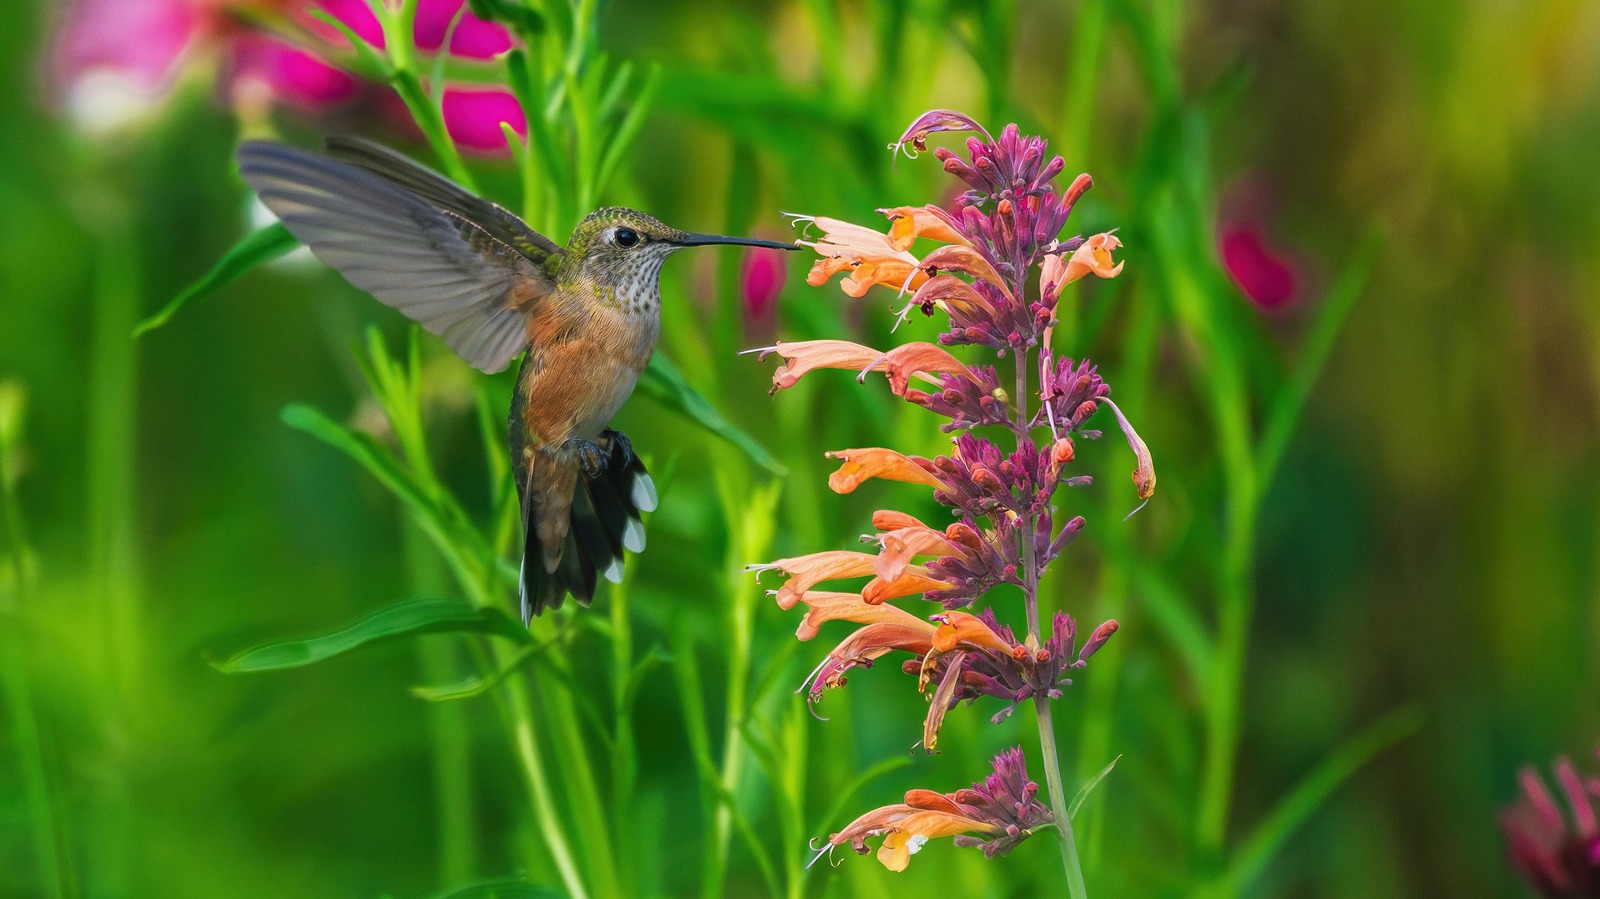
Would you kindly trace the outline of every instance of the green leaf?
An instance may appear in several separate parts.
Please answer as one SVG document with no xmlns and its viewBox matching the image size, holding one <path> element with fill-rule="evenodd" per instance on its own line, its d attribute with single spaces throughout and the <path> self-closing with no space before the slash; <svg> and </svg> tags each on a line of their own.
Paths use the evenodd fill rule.
<svg viewBox="0 0 1600 899">
<path fill-rule="evenodd" d="M 657 352 L 640 376 L 638 387 L 643 393 L 702 428 L 734 445 L 758 465 L 777 477 L 787 476 L 788 471 L 774 456 L 752 437 L 726 420 L 704 397 L 690 386 L 680 371 L 661 353 Z"/>
<path fill-rule="evenodd" d="M 1135 573 L 1140 604 L 1148 612 L 1160 631 L 1173 643 L 1195 679 L 1202 682 L 1211 667 L 1214 654 L 1214 645 L 1205 625 L 1184 596 L 1168 581 L 1151 566 L 1141 566 Z"/>
<path fill-rule="evenodd" d="M 275 223 L 244 236 L 220 258 L 206 274 L 183 290 L 160 310 L 139 323 L 133 331 L 134 338 L 162 325 L 186 304 L 209 294 L 227 285 L 257 266 L 282 256 L 299 246 L 298 242 L 281 223 Z"/>
<path fill-rule="evenodd" d="M 837 825 L 847 804 L 864 788 L 873 781 L 894 771 L 912 764 L 912 758 L 908 755 L 890 756 L 859 774 L 835 794 L 834 801 L 816 829 L 820 832 L 825 832 Z"/>
<path fill-rule="evenodd" d="M 1088 796 L 1105 777 L 1110 774 L 1116 764 L 1122 756 L 1119 755 L 1083 785 L 1069 803 L 1067 810 L 1068 819 L 1075 819 L 1078 811 Z"/>
<path fill-rule="evenodd" d="M 216 667 L 225 674 L 295 668 L 319 662 L 386 639 L 430 633 L 449 632 L 490 633 L 526 643 L 532 637 L 499 609 L 479 608 L 457 600 L 408 600 L 385 607 L 333 633 L 309 638 L 268 643 L 242 651 Z"/>
<path fill-rule="evenodd" d="M 1299 364 L 1292 377 L 1278 392 L 1267 415 L 1258 451 L 1257 465 L 1263 491 L 1272 479 L 1345 321 L 1361 294 L 1382 247 L 1378 232 L 1372 231 L 1367 235 L 1318 308 L 1304 346 Z"/>
<path fill-rule="evenodd" d="M 348 41 L 355 54 L 361 74 L 376 80 L 385 80 L 392 76 L 392 68 L 388 61 L 378 49 L 359 35 L 347 24 L 324 10 L 311 9 L 310 16 L 335 29 Z"/>
<path fill-rule="evenodd" d="M 424 492 L 389 450 L 368 435 L 348 428 L 310 407 L 292 403 L 280 413 L 281 420 L 290 427 L 303 431 L 342 451 L 363 466 L 400 499 L 432 522 L 437 518 L 436 509 Z"/>
<path fill-rule="evenodd" d="M 430 702 L 438 702 L 464 699 L 482 695 L 497 686 L 510 674 L 531 660 L 535 655 L 549 646 L 553 641 L 548 640 L 541 644 L 525 646 L 509 659 L 497 670 L 486 676 L 470 677 L 456 684 L 447 686 L 414 686 L 409 689 L 414 696 Z"/>
<path fill-rule="evenodd" d="M 1234 895 L 1244 890 L 1266 867 L 1288 839 L 1331 795 L 1339 786 L 1381 751 L 1418 730 L 1422 723 L 1421 715 L 1412 708 L 1402 708 L 1388 714 L 1339 746 L 1311 771 L 1258 823 L 1230 863 L 1226 876 L 1227 894 Z"/>
</svg>

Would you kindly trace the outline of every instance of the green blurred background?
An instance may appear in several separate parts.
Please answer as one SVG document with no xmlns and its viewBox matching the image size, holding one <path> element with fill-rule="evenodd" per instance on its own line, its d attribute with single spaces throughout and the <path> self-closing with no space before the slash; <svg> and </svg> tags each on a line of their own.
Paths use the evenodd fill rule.
<svg viewBox="0 0 1600 899">
<path fill-rule="evenodd" d="M 1078 451 L 1097 487 L 1071 495 L 1091 524 L 1048 583 L 1047 607 L 1123 624 L 1057 714 L 1069 789 L 1121 755 L 1078 821 L 1090 892 L 1102 896 L 1187 895 L 1225 863 L 1196 831 L 1212 681 L 1184 647 L 1182 629 L 1219 630 L 1218 558 L 1228 541 L 1226 447 L 1206 409 L 1214 371 L 1240 372 L 1255 428 L 1342 294 L 1355 298 L 1259 509 L 1246 590 L 1253 595 L 1224 858 L 1237 858 L 1283 795 L 1375 721 L 1382 737 L 1237 891 L 1256 896 L 1517 896 L 1493 816 L 1515 793 L 1518 766 L 1591 751 L 1600 734 L 1600 177 L 1600 7 L 1582 0 L 1458 4 L 1178 2 L 665 2 L 601 6 L 598 44 L 612 57 L 660 67 L 644 128 L 603 201 L 636 205 L 686 229 L 783 236 L 782 210 L 871 222 L 873 207 L 941 201 L 953 190 L 931 158 L 891 166 L 885 147 L 918 112 L 941 105 L 1041 134 L 1097 183 L 1068 230 L 1122 229 L 1122 278 L 1076 287 L 1077 318 L 1057 346 L 1097 359 L 1155 454 L 1163 491 L 1130 522 L 1126 451 L 1110 440 Z M 153 120 L 114 134 L 77 128 L 49 102 L 43 59 L 59 8 L 25 1 L 0 8 L 0 381 L 25 403 L 7 463 L 14 480 L 0 587 L 0 895 L 424 896 L 507 877 L 560 887 L 531 823 L 512 749 L 490 697 L 428 704 L 407 689 L 460 679 L 465 638 L 449 634 L 391 642 L 296 671 L 226 676 L 211 664 L 265 640 L 328 632 L 398 598 L 449 594 L 449 581 L 392 496 L 351 461 L 278 419 L 290 402 L 382 430 L 353 349 L 370 322 L 400 349 L 405 323 L 310 260 L 291 257 L 204 299 L 135 343 L 130 329 L 207 269 L 251 224 L 231 154 L 240 132 L 202 63 Z M 950 791 L 984 775 L 992 752 L 1020 742 L 1042 783 L 1031 714 L 990 725 L 991 704 L 951 712 L 939 755 L 911 754 L 925 705 L 893 664 L 857 673 L 810 718 L 790 691 L 847 627 L 795 648 L 795 618 L 762 599 L 743 563 L 850 546 L 883 505 L 934 515 L 923 493 L 897 484 L 829 494 L 823 450 L 878 445 L 938 453 L 935 420 L 841 374 L 768 398 L 769 367 L 733 353 L 775 338 L 847 337 L 887 345 L 889 296 L 806 287 L 796 258 L 773 316 L 742 311 L 738 255 L 705 253 L 668 264 L 664 348 L 698 390 L 791 469 L 779 485 L 740 453 L 639 397 L 619 421 L 662 477 L 649 551 L 630 563 L 634 652 L 660 651 L 638 678 L 636 787 L 607 819 L 627 882 L 642 895 L 766 895 L 763 859 L 786 872 L 805 844 L 914 786 Z M 846 853 L 784 888 L 810 895 L 1065 895 L 1050 836 L 994 861 L 936 840 L 899 876 Z M 487 519 L 487 469 L 473 405 L 478 376 L 424 338 L 426 423 L 440 477 Z M 1253 224 L 1294 263 L 1297 292 L 1283 307 L 1260 312 L 1221 274 L 1212 233 L 1241 193 Z M 535 704 L 555 689 L 605 711 L 613 694 L 606 594 L 587 621 L 567 616 L 569 670 L 527 669 Z M 720 762 L 730 732 L 746 743 L 727 805 L 697 785 L 696 732 Z M 277 117 L 290 140 L 355 127 L 427 159 L 426 149 L 360 121 Z M 616 797 L 606 724 L 578 724 L 603 797 Z M 514 206 L 518 179 L 506 163 L 474 160 L 484 190 Z M 861 772 L 897 758 L 832 814 L 835 796 Z M 561 817 L 576 829 L 567 778 L 555 770 Z M 750 748 L 769 733 L 781 764 Z M 724 725 L 742 703 L 752 724 Z M 777 797 L 802 797 L 799 820 Z"/>
</svg>

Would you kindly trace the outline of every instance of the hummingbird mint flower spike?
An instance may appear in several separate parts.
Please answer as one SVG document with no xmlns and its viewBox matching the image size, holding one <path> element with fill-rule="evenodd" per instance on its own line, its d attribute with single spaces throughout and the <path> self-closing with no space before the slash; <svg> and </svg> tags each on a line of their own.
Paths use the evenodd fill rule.
<svg viewBox="0 0 1600 899">
<path fill-rule="evenodd" d="M 1090 485 L 1092 478 L 1076 470 L 1079 442 L 1101 437 L 1090 419 L 1106 405 L 1135 454 L 1134 484 L 1141 502 L 1154 495 L 1155 473 L 1150 451 L 1111 396 L 1094 363 L 1058 356 L 1050 344 L 1058 308 L 1069 285 L 1089 277 L 1116 278 L 1124 267 L 1115 230 L 1084 237 L 1061 234 L 1076 203 L 1093 184 L 1085 173 L 1058 187 L 1066 163 L 1039 138 L 1008 124 L 996 138 L 969 116 L 935 109 L 917 118 L 890 148 L 915 159 L 932 134 L 968 132 L 963 154 L 940 146 L 933 153 L 965 187 L 950 206 L 908 205 L 881 209 L 887 231 L 815 215 L 795 219 L 820 233 L 796 242 L 818 253 L 807 280 L 816 287 L 839 275 L 845 294 L 859 298 L 875 287 L 893 290 L 901 303 L 895 326 L 916 320 L 913 311 L 940 320 L 938 337 L 880 351 L 842 340 L 783 341 L 757 351 L 784 357 L 773 378 L 774 393 L 825 367 L 853 371 L 862 383 L 882 372 L 892 393 L 938 416 L 953 445 L 946 454 L 926 459 L 883 446 L 829 452 L 844 464 L 827 479 L 835 493 L 877 488 L 872 478 L 926 485 L 955 520 L 943 529 L 891 509 L 874 514 L 876 553 L 816 554 L 822 565 L 779 560 L 794 577 L 777 592 L 780 605 L 808 607 L 797 637 L 810 639 L 839 619 L 860 625 L 824 658 L 801 687 L 811 700 L 892 652 L 908 653 L 901 666 L 930 700 L 920 743 L 936 751 L 943 720 L 959 704 L 993 696 L 1005 704 L 992 718 L 999 722 L 1025 701 L 1036 709 L 1051 808 L 1035 800 L 1036 787 L 1008 775 L 1010 809 L 1036 808 L 1039 820 L 1056 820 L 1069 894 L 1086 895 L 1066 810 L 1051 709 L 1072 678 L 1118 629 L 1115 621 L 1104 622 L 1078 649 L 1076 621 L 1062 610 L 1041 627 L 1038 588 L 1042 574 L 1085 529 L 1085 519 L 1066 508 L 1071 488 Z M 905 803 L 870 812 L 829 840 L 865 851 L 865 837 L 884 836 L 879 859 L 897 871 L 928 838 L 948 834 L 997 848 L 1032 826 L 1020 821 L 997 822 L 944 795 L 914 790 Z M 994 587 L 1019 587 L 1025 629 L 1005 624 Z M 811 593 L 815 583 L 872 575 L 859 592 Z M 885 601 L 937 603 L 942 609 L 925 620 Z M 959 358 L 946 347 L 988 348 L 990 359 Z M 1014 377 L 1008 385 L 992 360 L 1003 358 Z M 1006 449 L 988 435 L 1009 431 Z M 1020 752 L 1006 762 L 1020 772 Z"/>
<path fill-rule="evenodd" d="M 1003 752 L 993 759 L 993 772 L 982 782 L 948 794 L 919 788 L 907 792 L 902 803 L 884 806 L 863 814 L 841 831 L 830 836 L 813 857 L 811 865 L 838 846 L 848 845 L 859 854 L 868 853 L 867 839 L 882 836 L 876 859 L 892 872 L 904 871 L 912 857 L 932 839 L 951 835 L 958 847 L 980 847 L 988 858 L 1004 855 L 1042 826 L 1053 822 L 1051 810 L 1037 800 L 1038 785 L 1028 779 L 1020 746 Z"/>
</svg>

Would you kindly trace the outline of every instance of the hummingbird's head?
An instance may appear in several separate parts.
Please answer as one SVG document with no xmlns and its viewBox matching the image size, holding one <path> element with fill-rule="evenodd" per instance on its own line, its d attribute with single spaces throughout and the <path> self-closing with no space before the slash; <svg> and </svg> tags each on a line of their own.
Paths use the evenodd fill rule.
<svg viewBox="0 0 1600 899">
<path fill-rule="evenodd" d="M 590 214 L 577 227 L 570 238 L 560 272 L 561 280 L 569 283 L 581 281 L 612 286 L 625 295 L 640 289 L 655 290 L 662 262 L 668 256 L 687 247 L 725 244 L 797 250 L 795 245 L 761 240 L 686 232 L 666 225 L 648 214 L 624 207 L 604 207 Z"/>
</svg>

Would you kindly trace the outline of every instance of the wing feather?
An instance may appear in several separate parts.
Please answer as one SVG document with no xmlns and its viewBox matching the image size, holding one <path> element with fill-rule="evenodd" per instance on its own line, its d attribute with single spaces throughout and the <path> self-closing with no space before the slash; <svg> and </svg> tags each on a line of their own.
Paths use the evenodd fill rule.
<svg viewBox="0 0 1600 899">
<path fill-rule="evenodd" d="M 248 141 L 239 150 L 240 173 L 292 233 L 353 284 L 416 321 L 476 367 L 487 372 L 501 371 L 528 342 L 528 322 L 542 298 L 555 290 L 550 263 L 561 251 L 502 208 L 478 199 L 439 176 L 390 151 L 353 141 L 340 144 L 357 159 L 336 158 L 268 142 Z"/>
</svg>

